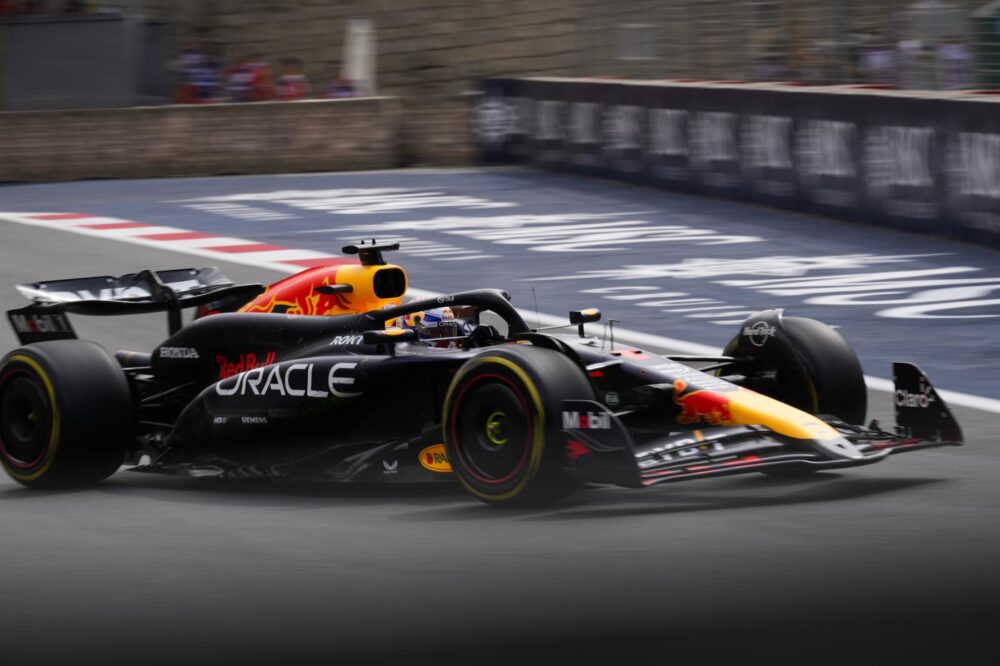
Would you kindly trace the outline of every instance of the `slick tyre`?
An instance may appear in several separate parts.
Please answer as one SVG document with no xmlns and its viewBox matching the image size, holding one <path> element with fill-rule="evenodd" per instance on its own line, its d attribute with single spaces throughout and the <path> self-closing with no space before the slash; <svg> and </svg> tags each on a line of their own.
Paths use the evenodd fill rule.
<svg viewBox="0 0 1000 666">
<path fill-rule="evenodd" d="M 127 379 L 115 360 L 101 347 L 91 342 L 76 340 L 58 340 L 38 343 L 20 348 L 6 355 L 0 362 L 0 462 L 11 477 L 24 485 L 39 488 L 67 487 L 93 484 L 113 474 L 123 462 L 126 447 L 134 433 L 133 406 Z"/>
<path fill-rule="evenodd" d="M 444 443 L 452 469 L 466 490 L 487 504 L 503 506 L 536 506 L 555 502 L 572 492 L 576 483 L 565 471 L 565 452 L 561 428 L 560 413 L 562 402 L 567 399 L 594 400 L 592 385 L 580 368 L 564 355 L 554 350 L 518 345 L 491 349 L 467 362 L 456 375 L 446 395 L 442 418 Z"/>
<path fill-rule="evenodd" d="M 782 334 L 772 337 L 762 348 L 751 351 L 755 361 L 737 367 L 736 371 L 747 376 L 746 386 L 814 415 L 830 414 L 850 424 L 864 424 L 867 410 L 867 392 L 861 365 L 854 351 L 842 335 L 832 328 L 816 320 L 796 317 L 783 317 L 782 322 Z M 725 348 L 724 355 L 738 354 L 739 337 L 735 337 Z"/>
<path fill-rule="evenodd" d="M 752 350 L 754 362 L 734 368 L 735 372 L 747 376 L 746 386 L 814 415 L 832 415 L 851 424 L 864 424 L 867 410 L 867 391 L 861 365 L 854 351 L 842 335 L 827 325 L 813 319 L 793 317 L 783 317 L 781 334 L 773 337 L 762 348 Z M 762 472 L 771 477 L 790 478 L 807 476 L 814 473 L 813 469 L 782 469 Z M 740 354 L 738 335 L 725 348 L 724 355 Z"/>
</svg>

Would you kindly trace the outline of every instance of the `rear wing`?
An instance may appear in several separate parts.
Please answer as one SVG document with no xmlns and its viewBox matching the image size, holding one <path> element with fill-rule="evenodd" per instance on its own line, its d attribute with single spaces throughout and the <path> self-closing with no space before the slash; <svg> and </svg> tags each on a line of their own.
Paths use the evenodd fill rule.
<svg viewBox="0 0 1000 666">
<path fill-rule="evenodd" d="M 182 327 L 181 310 L 229 298 L 252 298 L 265 290 L 261 284 L 236 285 L 215 267 L 157 271 L 145 270 L 116 277 L 100 276 L 46 281 L 16 285 L 17 290 L 33 303 L 24 308 L 8 311 L 7 316 L 21 344 L 57 339 L 76 338 L 66 313 L 98 316 L 137 314 L 167 311 L 169 332 L 173 334 Z"/>
</svg>

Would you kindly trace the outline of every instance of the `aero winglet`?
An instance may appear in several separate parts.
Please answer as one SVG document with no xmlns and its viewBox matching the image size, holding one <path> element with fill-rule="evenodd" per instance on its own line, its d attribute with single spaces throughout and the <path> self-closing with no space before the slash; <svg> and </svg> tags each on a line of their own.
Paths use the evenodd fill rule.
<svg viewBox="0 0 1000 666">
<path fill-rule="evenodd" d="M 895 409 L 897 429 L 901 435 L 924 440 L 961 443 L 963 439 L 962 430 L 948 408 L 926 376 L 916 365 L 909 363 L 893 362 L 894 387 L 893 398 Z"/>
</svg>

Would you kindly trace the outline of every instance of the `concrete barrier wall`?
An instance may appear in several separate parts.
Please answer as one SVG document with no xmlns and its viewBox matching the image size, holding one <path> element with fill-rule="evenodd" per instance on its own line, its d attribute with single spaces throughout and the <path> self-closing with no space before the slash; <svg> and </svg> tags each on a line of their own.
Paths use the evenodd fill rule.
<svg viewBox="0 0 1000 666">
<path fill-rule="evenodd" d="M 1000 246 L 1000 100 L 996 96 L 955 93 L 912 93 L 841 87 L 806 87 L 750 84 L 738 85 L 544 78 L 487 80 L 477 115 L 483 155 L 488 162 L 521 162 L 590 175 L 623 179 L 674 190 L 757 202 L 922 233 L 951 236 Z"/>
<path fill-rule="evenodd" d="M 0 113 L 0 181 L 42 181 L 96 178 L 128 178 L 393 168 L 403 163 L 435 165 L 468 163 L 476 156 L 470 121 L 473 96 L 443 96 L 410 100 L 388 97 L 297 102 L 33 112 Z"/>
<path fill-rule="evenodd" d="M 418 96 L 402 98 L 402 109 L 400 147 L 403 164 L 462 165 L 476 162 L 479 158 L 479 152 L 474 131 L 473 110 L 479 95 L 465 94 L 454 96 Z"/>
</svg>

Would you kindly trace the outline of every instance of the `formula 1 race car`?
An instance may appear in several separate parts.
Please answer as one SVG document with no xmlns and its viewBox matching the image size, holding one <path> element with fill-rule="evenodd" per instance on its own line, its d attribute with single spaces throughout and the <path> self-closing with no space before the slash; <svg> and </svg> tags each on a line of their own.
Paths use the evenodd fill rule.
<svg viewBox="0 0 1000 666">
<path fill-rule="evenodd" d="M 529 328 L 504 291 L 485 288 L 406 302 L 407 276 L 402 267 L 384 262 L 383 253 L 399 246 L 373 243 L 344 247 L 361 262 L 312 268 L 268 287 L 233 284 L 215 269 L 187 269 L 17 285 L 33 304 L 7 314 L 22 344 L 0 362 L 0 460 L 11 477 L 30 487 L 51 487 L 96 483 L 125 465 L 136 471 L 230 478 L 301 479 L 347 482 L 458 482 L 476 497 L 490 504 L 523 505 L 553 502 L 586 483 L 631 487 L 752 472 L 793 475 L 880 462 L 893 453 L 961 443 L 961 429 L 922 371 L 908 363 L 894 363 L 897 426 L 892 433 L 866 421 L 866 388 L 857 356 L 839 333 L 823 324 L 769 309 L 750 316 L 718 357 L 663 356 L 615 342 L 612 335 L 590 336 L 584 326 L 601 318 L 596 309 L 570 312 L 571 334 Z M 166 311 L 171 335 L 150 353 L 120 351 L 113 355 L 95 343 L 77 339 L 66 314 L 110 315 Z M 182 308 L 239 310 L 203 316 L 183 325 Z"/>
</svg>

